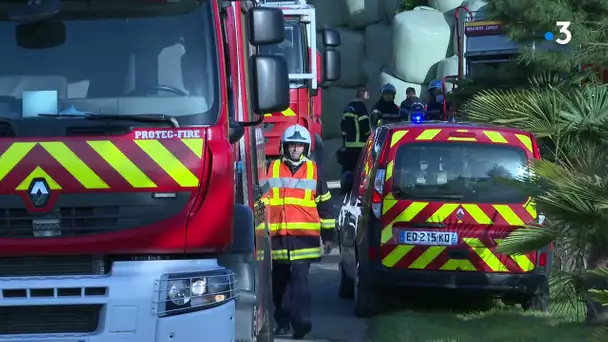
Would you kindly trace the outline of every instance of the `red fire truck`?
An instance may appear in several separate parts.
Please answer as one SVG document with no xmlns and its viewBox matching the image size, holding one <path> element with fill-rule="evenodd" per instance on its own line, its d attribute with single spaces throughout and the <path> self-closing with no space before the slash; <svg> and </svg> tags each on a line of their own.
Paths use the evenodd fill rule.
<svg viewBox="0 0 608 342">
<path fill-rule="evenodd" d="M 300 124 L 308 128 L 314 138 L 311 150 L 317 162 L 321 162 L 322 136 L 321 106 L 322 94 L 322 89 L 340 78 L 340 54 L 336 49 L 341 43 L 340 34 L 336 30 L 328 29 L 320 30 L 324 46 L 323 59 L 317 49 L 317 44 L 315 8 L 304 0 L 261 0 L 262 5 L 282 9 L 285 16 L 285 40 L 280 43 L 262 47 L 261 52 L 284 56 L 288 64 L 290 83 L 290 107 L 285 110 L 267 113 L 264 124 L 266 143 L 266 154 L 270 157 L 276 157 L 280 155 L 280 138 L 286 128 L 294 124 Z"/>
<path fill-rule="evenodd" d="M 269 310 L 269 248 L 264 209 L 258 202 L 261 181 L 252 165 L 264 163 L 261 129 L 263 116 L 253 114 L 280 111 L 289 106 L 287 65 L 282 57 L 257 55 L 252 48 L 284 41 L 284 19 L 281 10 L 257 6 L 253 1 L 199 0 L 146 1 L 124 0 L 75 1 L 43 0 L 26 4 L 0 0 L 0 41 L 3 53 L 0 75 L 0 326 L 0 341 L 72 342 L 159 341 L 185 342 L 251 340 L 272 341 Z"/>
</svg>

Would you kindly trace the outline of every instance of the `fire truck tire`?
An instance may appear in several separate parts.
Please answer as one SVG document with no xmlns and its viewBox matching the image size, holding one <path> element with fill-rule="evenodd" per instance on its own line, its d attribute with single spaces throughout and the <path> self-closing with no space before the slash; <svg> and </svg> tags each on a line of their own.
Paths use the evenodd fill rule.
<svg viewBox="0 0 608 342">
<path fill-rule="evenodd" d="M 545 312 L 545 313 L 549 311 L 549 296 L 550 298 L 548 280 L 546 279 L 540 284 L 538 292 L 533 295 L 528 297 L 522 304 L 522 308 L 527 311 L 536 311 Z"/>
<path fill-rule="evenodd" d="M 367 276 L 357 264 L 357 273 L 354 286 L 355 312 L 355 316 L 362 318 L 367 318 L 375 316 L 377 314 L 378 310 L 377 302 L 378 298 L 377 294 L 368 276 Z"/>
<path fill-rule="evenodd" d="M 342 266 L 340 262 L 339 268 L 340 270 L 340 276 L 341 276 L 339 288 L 339 298 L 344 299 L 354 299 L 355 295 L 355 291 L 354 287 L 355 285 L 353 280 L 348 278 L 348 277 L 344 271 Z"/>
</svg>

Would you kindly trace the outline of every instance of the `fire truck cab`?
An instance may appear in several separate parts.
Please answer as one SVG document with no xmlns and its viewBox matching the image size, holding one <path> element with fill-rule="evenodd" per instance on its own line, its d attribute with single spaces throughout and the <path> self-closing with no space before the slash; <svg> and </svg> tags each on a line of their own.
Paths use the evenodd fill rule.
<svg viewBox="0 0 608 342">
<path fill-rule="evenodd" d="M 126 0 L 43 0 L 26 2 L 0 1 L 0 46 L 3 56 L 0 66 L 0 298 L 0 341 L 71 342 L 180 342 L 252 340 L 271 341 L 269 264 L 262 252 L 269 249 L 263 206 L 256 203 L 260 182 L 257 175 L 239 173 L 238 164 L 251 168 L 260 158 L 262 113 L 285 110 L 289 105 L 289 80 L 285 58 L 259 54 L 259 47 L 284 41 L 284 19 L 281 10 L 259 6 L 255 1 L 199 0 L 143 1 Z M 258 144 L 236 154 L 234 149 L 254 142 Z"/>
<path fill-rule="evenodd" d="M 319 163 L 322 155 L 321 89 L 340 78 L 340 55 L 336 48 L 341 45 L 340 33 L 332 29 L 322 29 L 320 33 L 324 48 L 322 60 L 317 48 L 317 32 L 315 12 L 315 8 L 304 0 L 261 0 L 262 6 L 282 9 L 285 19 L 285 40 L 280 43 L 262 47 L 261 51 L 268 54 L 274 54 L 284 56 L 288 64 L 290 83 L 290 107 L 280 112 L 273 112 L 265 114 L 264 128 L 266 143 L 266 154 L 270 157 L 276 157 L 280 155 L 280 138 L 284 130 L 292 124 L 301 124 L 309 130 L 314 138 L 311 146 L 314 159 Z"/>
</svg>

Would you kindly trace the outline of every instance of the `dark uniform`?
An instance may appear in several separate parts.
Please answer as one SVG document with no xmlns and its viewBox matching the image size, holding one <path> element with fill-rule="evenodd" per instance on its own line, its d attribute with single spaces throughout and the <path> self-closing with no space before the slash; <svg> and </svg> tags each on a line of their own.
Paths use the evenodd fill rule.
<svg viewBox="0 0 608 342">
<path fill-rule="evenodd" d="M 274 317 L 278 325 L 277 332 L 288 332 L 290 324 L 294 331 L 294 337 L 301 338 L 311 330 L 311 296 L 308 280 L 310 264 L 321 257 L 320 239 L 333 242 L 335 233 L 335 222 L 330 193 L 325 180 L 320 174 L 314 162 L 303 156 L 301 162 L 295 163 L 285 158 L 271 162 L 268 171 L 268 183 L 271 189 L 269 197 L 262 200 L 269 208 L 269 218 L 271 237 L 273 268 L 272 274 L 273 298 L 275 309 Z"/>
<path fill-rule="evenodd" d="M 344 110 L 341 122 L 341 130 L 343 138 L 343 143 L 344 149 L 341 157 L 342 173 L 349 171 L 354 172 L 359 156 L 371 132 L 369 116 L 365 104 L 360 100 L 354 100 L 347 105 Z"/>
<path fill-rule="evenodd" d="M 432 100 L 427 106 L 427 119 L 430 120 L 440 120 L 440 121 L 444 120 L 444 116 L 445 114 L 443 102 L 439 102 L 435 100 Z M 450 106 L 449 108 L 449 103 L 446 103 L 446 107 L 449 112 Z"/>
<path fill-rule="evenodd" d="M 372 113 L 377 126 L 384 124 L 395 122 L 398 122 L 402 120 L 400 113 L 400 109 L 394 101 L 386 101 L 382 98 L 377 101 L 372 110 Z"/>
</svg>

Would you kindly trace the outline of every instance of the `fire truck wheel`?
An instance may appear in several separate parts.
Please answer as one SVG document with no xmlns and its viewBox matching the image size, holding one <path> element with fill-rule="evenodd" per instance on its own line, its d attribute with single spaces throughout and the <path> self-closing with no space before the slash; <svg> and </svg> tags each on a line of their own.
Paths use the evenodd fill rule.
<svg viewBox="0 0 608 342">
<path fill-rule="evenodd" d="M 272 316 L 269 314 L 267 314 L 260 332 L 257 338 L 257 342 L 273 342 L 274 340 L 274 335 L 272 323 Z"/>
<path fill-rule="evenodd" d="M 358 263 L 357 268 L 357 272 L 354 289 L 355 309 L 355 314 L 357 317 L 366 318 L 375 316 L 377 312 L 377 294 L 365 272 L 362 271 Z"/>
<path fill-rule="evenodd" d="M 549 287 L 548 280 L 545 280 L 539 287 L 539 289 L 537 293 L 527 298 L 522 304 L 522 308 L 525 310 L 545 312 L 545 313 L 549 311 Z"/>
<path fill-rule="evenodd" d="M 354 299 L 355 293 L 354 284 L 353 280 L 348 278 L 348 277 L 345 273 L 341 264 L 341 262 L 339 266 L 341 278 L 339 288 L 339 298 L 346 299 Z"/>
</svg>

